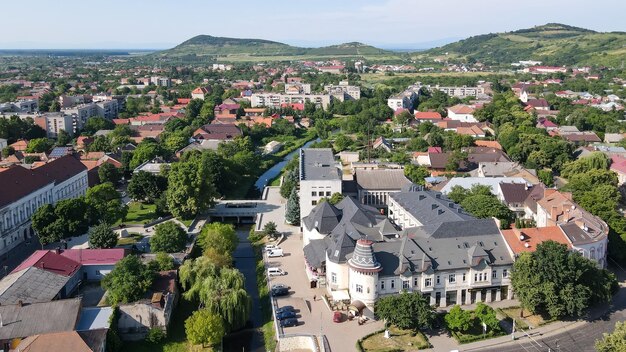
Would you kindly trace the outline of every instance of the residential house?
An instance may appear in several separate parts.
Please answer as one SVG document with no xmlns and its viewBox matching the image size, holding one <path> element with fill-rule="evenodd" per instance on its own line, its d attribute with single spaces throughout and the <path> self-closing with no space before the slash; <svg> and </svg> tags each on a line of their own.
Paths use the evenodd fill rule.
<svg viewBox="0 0 626 352">
<path fill-rule="evenodd" d="M 211 87 L 209 86 L 206 86 L 202 87 L 198 87 L 193 90 L 191 94 L 192 99 L 199 99 L 204 100 L 205 96 L 206 95 L 211 93 Z"/>
<path fill-rule="evenodd" d="M 618 143 L 624 139 L 624 135 L 620 133 L 606 133 L 604 138 L 604 142 L 607 143 Z"/>
<path fill-rule="evenodd" d="M 77 352 L 105 352 L 106 346 L 107 329 L 99 329 L 101 330 L 79 331 L 69 331 L 39 334 L 26 337 L 20 341 L 15 350 L 21 352 L 64 352 L 68 351 Z"/>
<path fill-rule="evenodd" d="M 428 121 L 435 123 L 438 121 L 442 120 L 443 118 L 440 113 L 436 112 L 424 112 L 416 111 L 414 114 L 414 118 L 417 123 Z"/>
<path fill-rule="evenodd" d="M 139 340 L 145 338 L 149 330 L 153 328 L 160 328 L 166 333 L 170 325 L 174 309 L 177 304 L 180 295 L 177 284 L 177 270 L 159 272 L 153 282 L 151 287 L 146 293 L 143 298 L 135 302 L 119 305 L 118 331 L 122 339 L 127 340 Z"/>
<path fill-rule="evenodd" d="M 24 338 L 40 334 L 59 332 L 68 332 L 74 330 L 79 317 L 79 313 L 81 308 L 81 299 L 73 299 L 61 300 L 43 303 L 0 305 L 0 315 L 2 318 L 2 328 L 0 328 L 0 346 L 3 350 L 8 351 L 18 345 Z"/>
<path fill-rule="evenodd" d="M 613 156 L 612 155 L 611 160 L 610 170 L 615 172 L 617 174 L 618 178 L 618 186 L 623 186 L 626 182 L 626 158 L 624 157 L 617 156 Z"/>
<path fill-rule="evenodd" d="M 473 114 L 475 109 L 467 105 L 459 104 L 447 109 L 448 114 L 448 118 L 453 120 L 465 122 L 478 122 L 478 120 L 474 118 Z"/>
<path fill-rule="evenodd" d="M 537 176 L 535 169 L 527 169 L 522 165 L 517 162 L 506 161 L 504 162 L 479 162 L 477 169 L 470 172 L 470 175 L 474 177 L 520 177 L 524 179 L 529 183 L 534 185 L 540 183 L 540 181 Z"/>
<path fill-rule="evenodd" d="M 58 251 L 60 255 L 73 261 L 80 264 L 80 270 L 81 280 L 88 281 L 99 281 L 103 279 L 103 277 L 112 271 L 116 263 L 125 257 L 129 253 L 123 248 L 105 248 L 103 249 L 66 249 Z"/>
<path fill-rule="evenodd" d="M 213 140 L 223 142 L 230 141 L 239 136 L 243 136 L 241 130 L 234 124 L 207 124 L 197 129 L 192 135 L 192 139 L 196 141 L 207 140 Z"/>
<path fill-rule="evenodd" d="M 609 229 L 606 223 L 598 217 L 593 215 L 580 207 L 572 199 L 571 194 L 552 190 L 548 192 L 545 192 L 543 198 L 537 201 L 537 211 L 532 215 L 538 227 L 555 226 L 559 226 L 566 235 L 574 250 L 577 250 L 583 256 L 589 259 L 596 261 L 600 267 L 606 267 L 606 263 L 608 236 Z"/>
<path fill-rule="evenodd" d="M 520 229 L 516 228 L 501 231 L 507 243 L 509 249 L 512 255 L 517 258 L 521 253 L 528 252 L 534 252 L 539 244 L 548 241 L 554 241 L 566 245 L 570 249 L 572 248 L 571 244 L 566 236 L 559 226 L 546 226 L 548 227 L 530 228 L 524 228 Z"/>
</svg>

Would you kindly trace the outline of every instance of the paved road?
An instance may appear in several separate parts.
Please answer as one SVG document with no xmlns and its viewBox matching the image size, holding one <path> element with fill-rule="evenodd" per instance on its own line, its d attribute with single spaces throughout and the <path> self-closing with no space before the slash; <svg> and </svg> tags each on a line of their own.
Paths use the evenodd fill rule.
<svg viewBox="0 0 626 352">
<path fill-rule="evenodd" d="M 532 340 L 527 337 L 521 338 L 514 343 L 488 348 L 480 349 L 481 351 L 504 352 L 515 352 L 519 351 L 532 352 L 546 351 L 567 352 L 578 352 L 595 351 L 594 346 L 595 341 L 601 338 L 604 332 L 613 332 L 616 322 L 621 321 L 626 321 L 626 282 L 624 281 L 626 272 L 620 273 L 621 286 L 619 292 L 614 298 L 607 313 L 600 317 L 587 322 L 578 323 L 572 328 L 566 330 L 568 331 L 558 331 L 541 336 L 534 336 Z M 597 311 L 603 311 L 606 307 L 598 307 Z M 593 312 L 589 315 L 595 315 Z"/>
</svg>

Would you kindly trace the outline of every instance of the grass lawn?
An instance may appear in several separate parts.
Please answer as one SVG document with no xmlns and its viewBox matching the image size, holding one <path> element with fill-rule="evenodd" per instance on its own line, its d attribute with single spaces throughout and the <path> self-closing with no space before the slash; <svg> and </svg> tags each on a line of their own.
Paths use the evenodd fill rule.
<svg viewBox="0 0 626 352">
<path fill-rule="evenodd" d="M 116 226 L 122 223 L 129 224 L 145 224 L 157 219 L 158 217 L 156 213 L 156 205 L 152 204 L 144 204 L 140 202 L 131 202 L 128 209 L 128 213 L 125 221 L 118 221 L 113 225 Z"/>
<path fill-rule="evenodd" d="M 118 246 L 131 245 L 136 243 L 141 240 L 144 236 L 137 233 L 129 233 L 129 237 L 123 238 L 119 238 L 117 244 Z"/>
<path fill-rule="evenodd" d="M 534 328 L 550 323 L 557 319 L 548 319 L 544 317 L 539 314 L 532 314 L 524 309 L 523 318 L 520 317 L 520 307 L 511 307 L 509 308 L 498 309 L 501 313 L 511 318 L 516 320 L 516 326 L 522 329 L 527 329 L 530 325 Z"/>
<path fill-rule="evenodd" d="M 374 351 L 381 352 L 385 351 L 412 350 L 426 349 L 430 347 L 430 345 L 426 337 L 420 331 L 406 330 L 391 326 L 389 330 L 391 338 L 388 339 L 384 337 L 384 331 L 376 333 L 363 339 L 360 343 L 364 351 Z"/>
<path fill-rule="evenodd" d="M 191 345 L 186 339 L 184 321 L 190 316 L 193 311 L 197 309 L 197 305 L 182 298 L 175 310 L 170 326 L 170 330 L 166 339 L 159 344 L 155 344 L 143 341 L 133 342 L 125 342 L 121 350 L 123 352 L 176 352 L 199 351 L 214 351 L 210 347 L 204 348 L 198 345 Z"/>
<path fill-rule="evenodd" d="M 193 223 L 194 219 L 187 219 L 177 218 L 177 220 L 184 224 L 188 229 L 189 227 L 192 223 Z"/>
</svg>

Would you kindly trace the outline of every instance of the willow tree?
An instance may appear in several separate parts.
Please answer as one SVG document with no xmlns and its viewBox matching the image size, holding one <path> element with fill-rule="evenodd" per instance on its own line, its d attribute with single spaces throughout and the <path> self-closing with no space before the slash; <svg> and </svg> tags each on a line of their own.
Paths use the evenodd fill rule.
<svg viewBox="0 0 626 352">
<path fill-rule="evenodd" d="M 186 299 L 197 301 L 201 307 L 205 308 L 212 313 L 220 316 L 224 319 L 226 330 L 229 332 L 243 327 L 248 319 L 251 307 L 251 299 L 245 288 L 245 279 L 239 270 L 225 267 L 220 269 L 205 255 L 192 261 L 188 261 L 180 268 L 179 273 L 181 284 L 186 291 L 184 295 Z"/>
<path fill-rule="evenodd" d="M 236 269 L 228 268 L 222 268 L 219 273 L 219 276 L 209 276 L 202 281 L 199 295 L 201 303 L 210 311 L 221 316 L 224 319 L 227 331 L 232 331 L 244 327 L 248 319 L 251 308 L 251 299 L 245 288 L 244 282 L 244 278 L 241 272 Z"/>
</svg>

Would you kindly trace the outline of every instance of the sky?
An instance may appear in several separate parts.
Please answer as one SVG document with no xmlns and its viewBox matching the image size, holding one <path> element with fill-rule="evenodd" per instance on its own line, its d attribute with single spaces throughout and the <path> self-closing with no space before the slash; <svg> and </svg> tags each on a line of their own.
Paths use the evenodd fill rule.
<svg viewBox="0 0 626 352">
<path fill-rule="evenodd" d="M 190 0 L 108 0 L 99 2 L 80 0 L 30 0 L 26 2 L 19 0 L 2 0 L 3 19 L 0 28 L 0 49 L 109 49 L 113 48 L 134 49 L 155 49 L 168 48 L 199 34 L 240 38 L 258 38 L 278 41 L 293 45 L 314 47 L 356 41 L 386 48 L 409 49 L 433 47 L 474 35 L 515 30 L 555 22 L 601 31 L 626 31 L 626 22 L 623 15 L 626 11 L 626 0 L 521 0 L 377 0 L 238 0 L 232 1 Z"/>
</svg>

